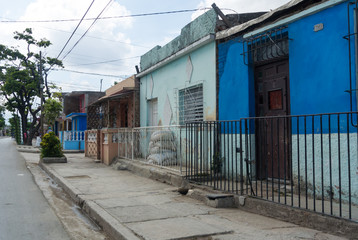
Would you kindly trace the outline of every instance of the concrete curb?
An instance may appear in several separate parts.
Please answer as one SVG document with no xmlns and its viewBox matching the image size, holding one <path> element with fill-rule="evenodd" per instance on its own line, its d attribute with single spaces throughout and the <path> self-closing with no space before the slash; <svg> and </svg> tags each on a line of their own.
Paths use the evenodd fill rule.
<svg viewBox="0 0 358 240">
<path fill-rule="evenodd" d="M 238 209 L 257 214 L 296 224 L 300 226 L 325 232 L 335 235 L 339 236 L 343 236 L 352 239 L 357 239 L 358 233 L 358 223 L 344 219 L 328 216 L 322 214 L 316 213 L 302 209 L 295 208 L 277 203 L 275 203 L 261 199 L 256 199 L 252 197 L 234 196 L 235 201 L 235 205 Z"/>
<path fill-rule="evenodd" d="M 179 187 L 186 181 L 185 178 L 178 173 L 174 172 L 170 172 L 170 170 L 165 169 L 165 172 L 164 170 L 158 169 L 158 167 L 146 164 L 139 161 L 128 160 L 124 159 L 117 159 L 117 160 L 121 165 L 125 165 L 126 169 L 132 172 L 133 174 L 144 177 L 174 186 Z"/>
<path fill-rule="evenodd" d="M 111 239 L 136 240 L 140 239 L 130 230 L 113 217 L 106 211 L 93 201 L 89 200 L 85 200 L 82 196 L 84 195 L 68 181 L 57 173 L 57 172 L 49 167 L 43 163 L 39 163 L 39 165 L 59 186 L 63 188 L 66 193 L 68 193 L 73 201 L 80 206 L 83 211 L 95 222 L 109 235 Z"/>
<path fill-rule="evenodd" d="M 34 153 L 41 153 L 40 148 L 33 147 L 29 146 L 24 146 L 20 145 L 22 146 L 17 146 L 17 151 L 21 152 Z M 82 150 L 63 150 L 63 153 L 84 153 L 84 151 Z"/>
<path fill-rule="evenodd" d="M 39 148 L 27 147 L 20 147 L 18 146 L 16 147 L 18 152 L 22 152 L 33 153 L 40 153 L 40 149 Z"/>
</svg>

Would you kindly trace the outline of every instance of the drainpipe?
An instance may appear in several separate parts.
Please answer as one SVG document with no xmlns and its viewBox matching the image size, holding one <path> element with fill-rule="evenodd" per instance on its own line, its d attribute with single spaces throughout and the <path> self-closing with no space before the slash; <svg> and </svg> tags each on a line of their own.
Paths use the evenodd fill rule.
<svg viewBox="0 0 358 240">
<path fill-rule="evenodd" d="M 357 25 L 355 22 L 354 32 L 355 33 L 351 34 L 350 27 L 350 5 L 351 5 L 355 4 L 354 13 L 354 17 L 356 20 L 357 16 L 357 12 L 358 0 L 354 1 L 356 2 L 348 2 L 347 5 L 347 17 L 348 35 L 345 37 L 348 41 L 348 47 L 349 55 L 348 53 L 349 59 L 349 73 L 350 89 L 346 92 L 349 92 L 350 96 L 350 112 L 353 112 L 353 98 L 352 100 L 354 90 L 356 93 L 356 99 L 358 96 L 357 89 L 353 90 L 352 85 L 352 66 L 351 41 L 351 36 L 354 35 L 355 41 L 355 64 L 356 70 L 355 68 L 356 76 L 356 87 L 357 85 L 357 63 L 358 57 L 357 48 L 358 44 L 357 39 Z M 358 124 L 354 124 L 353 121 L 353 114 L 351 114 L 351 125 L 354 127 L 358 127 Z"/>
<path fill-rule="evenodd" d="M 355 41 L 355 67 L 356 85 L 356 89 L 358 85 L 358 36 L 357 38 L 358 30 L 358 23 L 357 25 L 358 17 L 358 1 L 356 0 L 355 4 L 354 15 L 354 23 Z M 358 106 L 358 91 L 356 91 L 356 106 Z"/>
</svg>

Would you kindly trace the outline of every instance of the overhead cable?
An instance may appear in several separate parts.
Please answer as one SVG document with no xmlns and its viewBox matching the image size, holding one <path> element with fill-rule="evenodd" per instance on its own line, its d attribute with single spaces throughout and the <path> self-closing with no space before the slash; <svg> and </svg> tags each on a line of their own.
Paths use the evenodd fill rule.
<svg viewBox="0 0 358 240">
<path fill-rule="evenodd" d="M 60 55 L 61 55 L 65 48 L 68 44 L 69 42 L 72 38 L 75 33 L 82 22 L 84 18 L 85 17 L 92 6 L 95 0 L 93 0 L 83 16 L 79 22 L 69 38 L 64 46 L 58 55 L 57 57 L 58 59 Z"/>
<path fill-rule="evenodd" d="M 183 10 L 170 11 L 158 12 L 148 13 L 136 14 L 117 16 L 113 16 L 94 18 L 88 18 L 82 19 L 85 21 L 96 20 L 101 19 L 99 20 L 114 19 L 127 18 L 134 17 L 138 17 L 153 16 L 158 15 L 173 14 L 189 12 L 193 12 L 203 10 L 207 10 L 212 8 L 210 8 L 204 7 L 206 8 L 202 8 Z M 66 22 L 77 21 L 80 19 L 55 19 L 53 20 L 0 20 L 0 22 L 9 23 L 45 23 L 62 22 Z"/>
<path fill-rule="evenodd" d="M 117 75 L 103 74 L 99 73 L 85 72 L 73 70 L 65 69 L 53 69 L 53 71 L 65 71 L 74 73 L 83 74 L 89 75 L 100 76 L 113 77 L 118 78 L 122 78 L 128 75 Z"/>
<path fill-rule="evenodd" d="M 95 62 L 82 64 L 70 65 L 66 65 L 69 66 L 78 66 L 91 65 L 102 64 L 116 62 L 125 60 L 138 58 L 141 56 L 133 56 L 135 57 L 131 57 L 119 59 L 110 60 L 99 62 Z"/>
<path fill-rule="evenodd" d="M 92 23 L 85 32 L 77 41 L 73 46 L 65 55 L 62 59 L 63 61 L 71 52 L 83 38 L 87 33 L 93 26 L 97 21 L 102 14 L 112 1 L 113 0 L 110 0 L 107 4 L 98 15 L 94 20 Z"/>
</svg>

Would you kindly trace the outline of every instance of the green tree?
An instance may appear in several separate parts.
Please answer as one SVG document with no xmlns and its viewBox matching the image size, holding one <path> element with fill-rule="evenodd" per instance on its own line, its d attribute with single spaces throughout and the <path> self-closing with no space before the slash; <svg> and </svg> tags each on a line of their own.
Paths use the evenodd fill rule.
<svg viewBox="0 0 358 240">
<path fill-rule="evenodd" d="M 11 129 L 11 134 L 15 139 L 18 144 L 22 143 L 21 142 L 21 137 L 20 128 L 19 123 L 20 125 L 20 120 L 18 116 L 14 114 L 12 118 L 9 119 L 9 121 Z"/>
<path fill-rule="evenodd" d="M 20 52 L 19 47 L 9 47 L 0 44 L 0 92 L 4 97 L 6 101 L 5 105 L 7 110 L 14 112 L 17 110 L 20 116 L 22 129 L 28 129 L 29 133 L 23 136 L 25 144 L 30 145 L 33 137 L 40 127 L 40 123 L 38 118 L 42 107 L 34 103 L 38 102 L 41 95 L 41 85 L 44 89 L 43 100 L 46 103 L 46 99 L 51 97 L 51 90 L 56 87 L 48 82 L 48 74 L 53 66 L 63 67 L 62 62 L 55 58 L 48 57 L 44 58 L 39 54 L 32 51 L 32 48 L 44 49 L 51 45 L 50 41 L 45 39 L 37 40 L 32 36 L 32 28 L 27 28 L 21 33 L 16 31 L 14 38 L 26 44 L 26 51 L 23 53 Z M 28 125 L 28 117 L 33 121 Z"/>
<path fill-rule="evenodd" d="M 56 119 L 59 117 L 62 111 L 62 103 L 54 98 L 51 98 L 47 99 L 44 105 L 44 116 L 47 123 L 53 127 L 54 124 Z"/>
<path fill-rule="evenodd" d="M 5 107 L 1 106 L 0 107 L 0 130 L 2 130 L 5 126 L 5 119 L 4 117 Z"/>
</svg>

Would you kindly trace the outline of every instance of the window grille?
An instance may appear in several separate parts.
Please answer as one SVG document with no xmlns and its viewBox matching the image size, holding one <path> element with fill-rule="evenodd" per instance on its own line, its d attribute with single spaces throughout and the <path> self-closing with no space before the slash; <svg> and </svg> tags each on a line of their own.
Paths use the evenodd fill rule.
<svg viewBox="0 0 358 240">
<path fill-rule="evenodd" d="M 251 63 L 255 64 L 259 63 L 278 58 L 287 57 L 289 54 L 289 41 L 288 35 L 287 26 L 283 26 L 276 29 L 271 30 L 262 34 L 245 39 L 243 46 L 244 48 L 243 55 L 245 64 Z"/>
<path fill-rule="evenodd" d="M 195 86 L 187 88 L 184 89 L 179 91 L 179 122 L 181 125 L 186 123 L 191 122 L 203 121 L 203 86 L 204 85 L 200 84 Z"/>
</svg>

